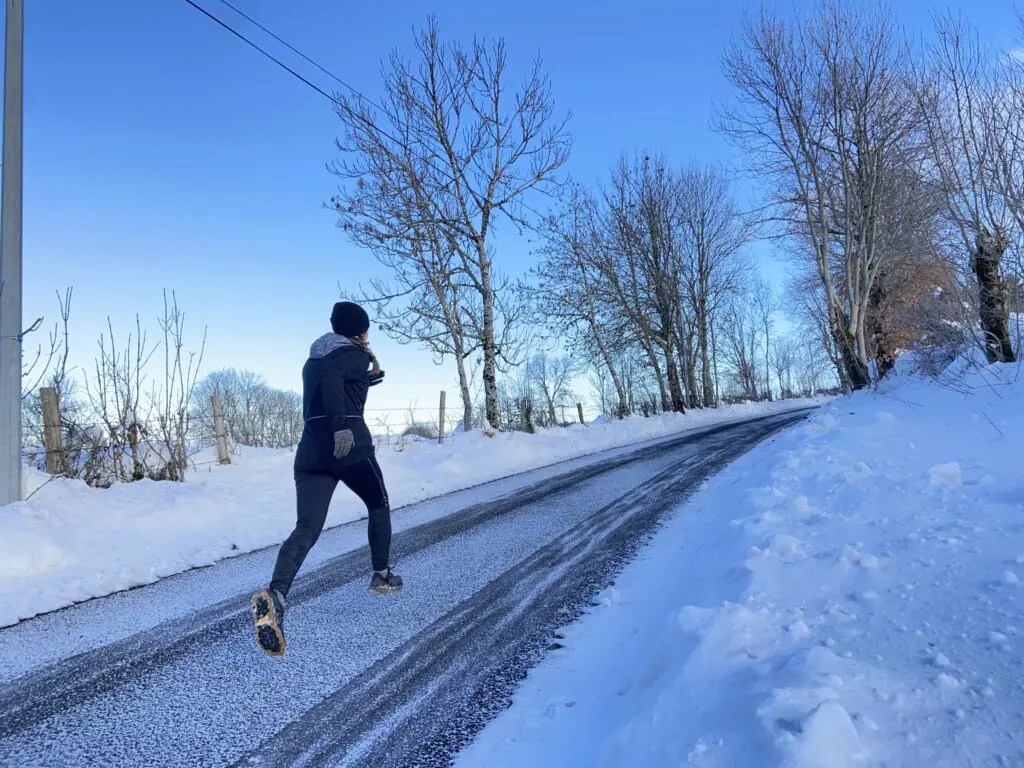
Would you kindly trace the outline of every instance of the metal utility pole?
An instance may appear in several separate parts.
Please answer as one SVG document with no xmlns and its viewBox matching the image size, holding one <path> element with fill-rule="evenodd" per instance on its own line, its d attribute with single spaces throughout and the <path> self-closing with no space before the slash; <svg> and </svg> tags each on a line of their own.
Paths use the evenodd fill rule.
<svg viewBox="0 0 1024 768">
<path fill-rule="evenodd" d="M 2 196 L 0 200 L 0 506 L 22 499 L 21 434 L 22 289 L 22 190 L 23 78 L 23 0 L 5 0 L 5 30 L 2 158 Z"/>
</svg>

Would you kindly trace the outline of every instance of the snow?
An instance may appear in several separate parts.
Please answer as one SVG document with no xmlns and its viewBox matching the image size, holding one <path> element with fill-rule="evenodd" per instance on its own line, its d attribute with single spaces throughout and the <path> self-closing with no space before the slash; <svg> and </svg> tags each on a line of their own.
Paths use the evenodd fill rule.
<svg viewBox="0 0 1024 768">
<path fill-rule="evenodd" d="M 560 647 L 533 669 L 512 702 L 460 755 L 459 767 L 557 765 L 567 768 L 661 765 L 819 768 L 1024 765 L 1024 601 L 1019 582 L 1024 550 L 1024 488 L 1020 476 L 1019 436 L 1024 432 L 1024 393 L 1015 364 L 972 369 L 954 387 L 911 376 L 904 365 L 880 389 L 836 400 L 813 413 L 808 421 L 762 444 L 710 481 L 675 513 L 615 583 L 615 600 L 601 599 L 581 620 L 561 631 Z"/>
<path fill-rule="evenodd" d="M 294 526 L 293 452 L 250 448 L 233 457 L 232 466 L 217 466 L 212 455 L 197 457 L 197 467 L 182 484 L 145 480 L 104 489 L 89 488 L 79 481 L 53 480 L 33 469 L 26 469 L 26 501 L 0 507 L 0 626 L 6 626 L 42 613 L 154 581 L 191 568 L 209 565 L 223 558 L 281 543 Z M 665 438 L 689 430 L 817 404 L 823 401 L 793 400 L 775 403 L 743 404 L 727 408 L 538 431 L 537 435 L 502 433 L 489 437 L 480 432 L 456 435 L 441 446 L 430 442 L 410 441 L 380 448 L 378 454 L 393 507 L 397 508 L 548 465 L 627 445 Z M 343 489 L 335 495 L 327 525 L 331 527 L 365 517 L 363 505 Z"/>
</svg>

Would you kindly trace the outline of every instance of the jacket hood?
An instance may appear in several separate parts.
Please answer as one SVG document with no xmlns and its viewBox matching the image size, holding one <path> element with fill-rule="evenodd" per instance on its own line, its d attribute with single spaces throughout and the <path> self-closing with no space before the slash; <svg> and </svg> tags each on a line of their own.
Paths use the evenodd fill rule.
<svg viewBox="0 0 1024 768">
<path fill-rule="evenodd" d="M 309 355 L 311 359 L 317 359 L 322 358 L 343 347 L 357 347 L 349 338 L 330 332 L 320 337 L 311 345 Z"/>
</svg>

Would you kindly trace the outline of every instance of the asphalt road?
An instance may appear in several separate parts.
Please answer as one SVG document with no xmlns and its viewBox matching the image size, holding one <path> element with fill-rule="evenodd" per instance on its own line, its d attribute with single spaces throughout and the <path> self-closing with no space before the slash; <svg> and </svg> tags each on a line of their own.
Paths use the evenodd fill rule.
<svg viewBox="0 0 1024 768">
<path fill-rule="evenodd" d="M 286 624 L 288 651 L 282 658 L 267 658 L 255 647 L 247 611 L 249 594 L 268 578 L 274 551 L 240 557 L 143 588 L 38 618 L 0 632 L 0 726 L 0 766 L 74 766 L 443 766 L 508 702 L 517 684 L 545 653 L 557 649 L 558 629 L 578 617 L 658 527 L 704 480 L 762 440 L 805 417 L 802 411 L 708 430 L 573 466 L 563 473 L 495 483 L 491 497 L 406 529 L 396 523 L 416 509 L 396 511 L 394 552 L 406 589 L 384 599 L 368 595 L 368 556 L 364 547 L 355 549 L 365 522 L 327 532 L 290 593 Z"/>
</svg>

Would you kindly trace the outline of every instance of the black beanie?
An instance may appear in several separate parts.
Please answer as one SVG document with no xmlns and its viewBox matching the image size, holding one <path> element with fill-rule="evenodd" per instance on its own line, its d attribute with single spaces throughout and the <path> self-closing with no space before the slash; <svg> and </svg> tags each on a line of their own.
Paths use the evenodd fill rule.
<svg viewBox="0 0 1024 768">
<path fill-rule="evenodd" d="M 351 338 L 357 337 L 368 331 L 370 323 L 369 318 L 365 310 L 357 304 L 350 302 L 339 302 L 334 305 L 331 317 L 331 325 L 334 333 Z"/>
</svg>

